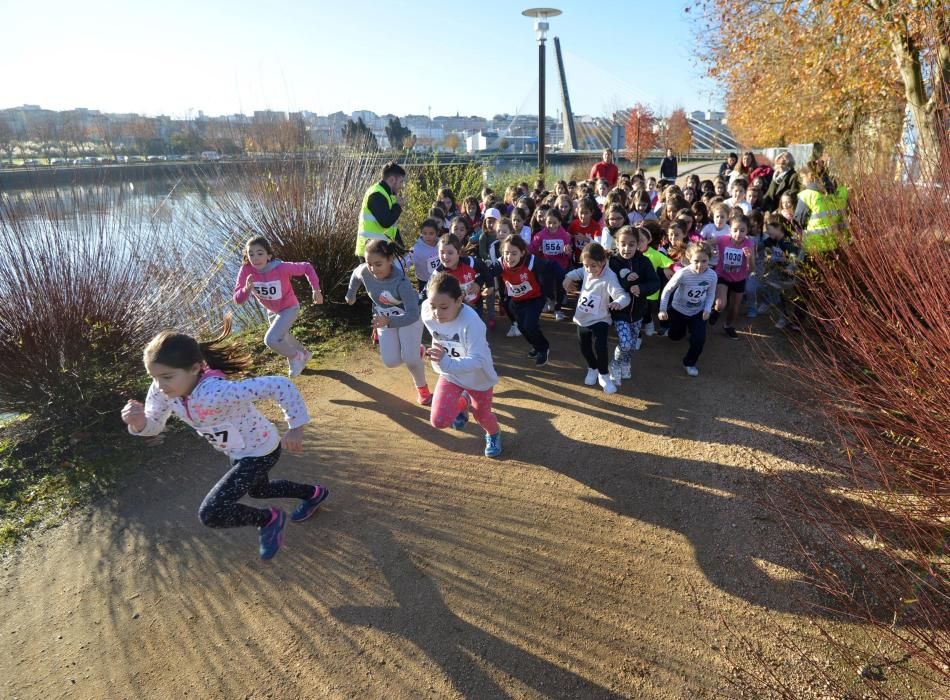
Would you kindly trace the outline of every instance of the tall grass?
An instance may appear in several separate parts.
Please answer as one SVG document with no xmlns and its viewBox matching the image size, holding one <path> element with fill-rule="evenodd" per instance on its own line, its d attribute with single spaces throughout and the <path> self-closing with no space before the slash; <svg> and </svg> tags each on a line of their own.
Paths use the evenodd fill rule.
<svg viewBox="0 0 950 700">
<path fill-rule="evenodd" d="M 120 193 L 113 188 L 76 188 L 70 191 L 36 190 L 0 200 L 0 234 L 4 243 L 4 255 L 0 257 L 0 412 L 29 414 L 28 425 L 39 431 L 83 428 L 115 413 L 117 402 L 131 394 L 143 375 L 140 358 L 141 349 L 154 333 L 165 327 L 192 328 L 193 277 L 182 268 L 181 261 L 188 249 L 180 243 L 170 247 L 167 220 L 137 206 L 116 206 Z"/>
<path fill-rule="evenodd" d="M 800 302 L 807 319 L 808 332 L 792 340 L 799 354 L 794 369 L 816 419 L 828 430 L 836 449 L 815 450 L 813 457 L 820 469 L 800 479 L 777 473 L 778 489 L 771 501 L 787 523 L 806 526 L 792 529 L 810 566 L 809 583 L 829 601 L 825 611 L 871 631 L 871 643 L 861 650 L 840 642 L 826 627 L 820 627 L 825 639 L 835 641 L 842 661 L 855 669 L 847 683 L 815 666 L 815 671 L 834 683 L 835 697 L 867 697 L 907 697 L 899 686 L 922 688 L 935 697 L 950 697 L 950 373 L 950 240 L 944 226 L 950 215 L 950 198 L 945 187 L 896 183 L 889 170 L 863 171 L 851 177 L 849 236 L 836 252 L 812 259 L 802 280 Z M 775 692 L 776 697 L 794 697 L 794 693 Z M 879 683 L 887 676 L 894 684 Z"/>
<path fill-rule="evenodd" d="M 410 166 L 407 170 L 408 174 L 406 188 L 406 207 L 400 218 L 400 227 L 405 244 L 410 247 L 418 235 L 419 226 L 435 202 L 440 188 L 447 187 L 453 192 L 460 207 L 465 196 L 480 196 L 481 190 L 485 183 L 482 164 L 475 162 L 452 164 L 440 164 L 437 160 L 433 161 Z"/>
</svg>

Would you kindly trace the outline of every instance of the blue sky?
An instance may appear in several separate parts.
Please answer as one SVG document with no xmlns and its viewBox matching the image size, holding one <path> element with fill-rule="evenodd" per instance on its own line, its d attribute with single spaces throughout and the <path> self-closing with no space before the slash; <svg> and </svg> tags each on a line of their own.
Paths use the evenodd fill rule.
<svg viewBox="0 0 950 700">
<path fill-rule="evenodd" d="M 1 0 L 5 30 L 0 46 L 0 59 L 7 68 L 0 93 L 0 108 L 34 103 L 54 110 L 86 107 L 106 111 L 187 116 L 201 110 L 210 115 L 268 109 L 326 112 L 368 109 L 380 113 L 456 114 L 537 113 L 537 50 L 531 20 L 520 14 L 530 3 L 490 0 L 475 2 L 376 2 L 232 0 L 90 0 Z M 553 115 L 560 104 L 552 37 L 561 39 L 574 113 L 600 115 L 641 100 L 665 111 L 681 106 L 688 110 L 719 107 L 714 84 L 705 78 L 691 51 L 696 34 L 683 10 L 688 1 L 568 0 L 553 3 L 564 13 L 551 21 L 548 44 L 547 112 Z"/>
</svg>

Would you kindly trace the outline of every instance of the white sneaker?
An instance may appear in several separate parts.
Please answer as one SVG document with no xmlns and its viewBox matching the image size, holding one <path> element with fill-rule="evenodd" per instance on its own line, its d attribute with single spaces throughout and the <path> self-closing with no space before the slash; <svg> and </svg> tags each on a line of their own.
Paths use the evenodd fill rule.
<svg viewBox="0 0 950 700">
<path fill-rule="evenodd" d="M 306 364 L 306 356 L 302 353 L 298 352 L 293 358 L 288 358 L 288 363 L 290 368 L 288 373 L 290 377 L 296 377 L 301 374 Z"/>
<path fill-rule="evenodd" d="M 518 327 L 517 323 L 513 323 L 506 335 L 506 337 L 519 337 L 522 335 Z"/>
<path fill-rule="evenodd" d="M 610 378 L 609 374 L 598 374 L 598 381 L 601 387 L 603 387 L 605 394 L 611 394 L 616 393 L 617 387 Z"/>
<path fill-rule="evenodd" d="M 643 329 L 644 335 L 649 336 L 653 336 L 655 333 L 655 329 L 654 324 L 652 321 L 644 325 Z"/>
<path fill-rule="evenodd" d="M 621 350 L 619 346 L 617 346 L 614 351 L 613 356 L 614 360 L 618 362 L 622 361 L 621 360 Z"/>
<path fill-rule="evenodd" d="M 554 311 L 554 302 L 550 300 L 547 300 L 543 308 L 543 311 L 548 313 Z"/>
<path fill-rule="evenodd" d="M 588 386 L 592 386 L 596 384 L 598 380 L 598 373 L 597 369 L 593 368 L 588 368 L 584 381 L 584 384 Z"/>
<path fill-rule="evenodd" d="M 562 311 L 558 310 L 559 311 L 556 311 L 554 316 L 556 321 L 563 321 L 567 319 L 568 317 Z"/>
<path fill-rule="evenodd" d="M 699 369 L 694 366 L 684 366 L 685 370 L 687 374 L 691 377 L 699 377 Z"/>
<path fill-rule="evenodd" d="M 626 380 L 631 379 L 632 376 L 631 363 L 621 363 L 621 373 L 622 379 Z"/>
</svg>

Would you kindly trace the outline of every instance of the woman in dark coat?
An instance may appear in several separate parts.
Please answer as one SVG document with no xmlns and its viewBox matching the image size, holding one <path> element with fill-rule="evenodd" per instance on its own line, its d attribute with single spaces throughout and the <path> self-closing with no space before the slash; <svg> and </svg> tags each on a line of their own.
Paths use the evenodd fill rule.
<svg viewBox="0 0 950 700">
<path fill-rule="evenodd" d="M 791 153 L 787 151 L 781 151 L 776 155 L 774 163 L 775 168 L 772 180 L 765 194 L 764 202 L 766 211 L 774 211 L 778 209 L 782 195 L 788 192 L 796 195 L 801 188 L 798 174 L 795 170 L 795 161 Z"/>
</svg>

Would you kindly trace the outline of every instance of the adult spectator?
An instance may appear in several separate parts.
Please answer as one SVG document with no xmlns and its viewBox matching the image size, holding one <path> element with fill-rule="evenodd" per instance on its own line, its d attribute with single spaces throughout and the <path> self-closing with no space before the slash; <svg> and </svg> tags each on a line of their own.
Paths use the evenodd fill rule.
<svg viewBox="0 0 950 700">
<path fill-rule="evenodd" d="M 602 161 L 595 164 L 590 171 L 589 179 L 596 182 L 599 178 L 606 180 L 610 188 L 615 187 L 619 176 L 619 171 L 617 166 L 613 161 L 613 153 L 612 149 L 608 148 L 603 151 L 602 157 Z"/>
<path fill-rule="evenodd" d="M 786 150 L 778 153 L 775 158 L 774 163 L 775 167 L 771 182 L 766 190 L 764 203 L 766 211 L 776 211 L 780 206 L 782 194 L 789 193 L 795 195 L 800 191 L 799 175 L 795 170 L 795 160 L 791 153 Z"/>
<path fill-rule="evenodd" d="M 719 173 L 719 177 L 728 181 L 729 178 L 736 167 L 738 162 L 738 156 L 734 151 L 728 154 L 726 161 L 720 165 Z"/>
<path fill-rule="evenodd" d="M 678 166 L 676 157 L 674 156 L 671 148 L 666 148 L 666 157 L 662 160 L 660 168 L 660 178 L 671 181 L 675 181 L 678 175 Z"/>
<path fill-rule="evenodd" d="M 846 232 L 846 219 L 849 191 L 844 185 L 838 185 L 830 178 L 822 161 L 811 161 L 800 171 L 803 188 L 799 193 L 795 218 L 804 229 L 803 248 L 810 255 L 836 249 L 839 240 Z"/>
<path fill-rule="evenodd" d="M 400 194 L 406 180 L 406 172 L 397 162 L 391 161 L 383 166 L 380 181 L 370 187 L 365 193 L 358 222 L 356 249 L 355 253 L 362 259 L 365 255 L 365 247 L 368 240 L 375 239 L 388 239 L 403 247 L 403 242 L 396 224 L 402 212 L 403 199 Z"/>
</svg>

